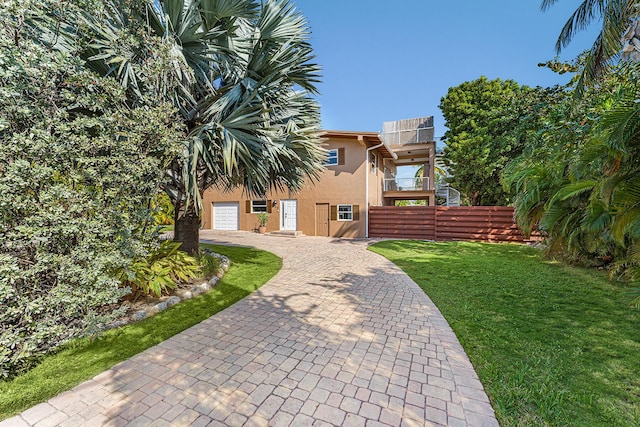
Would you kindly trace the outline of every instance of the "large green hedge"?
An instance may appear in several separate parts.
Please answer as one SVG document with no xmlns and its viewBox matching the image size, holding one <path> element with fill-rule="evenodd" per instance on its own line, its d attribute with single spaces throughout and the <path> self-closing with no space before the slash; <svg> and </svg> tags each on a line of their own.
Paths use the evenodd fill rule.
<svg viewBox="0 0 640 427">
<path fill-rule="evenodd" d="M 92 75 L 74 58 L 64 57 L 28 40 L 18 15 L 7 15 L 15 19 L 2 20 L 8 25 L 0 31 L 0 305 L 0 377 L 9 377 L 32 365 L 39 357 L 72 338 L 92 333 L 113 315 L 114 304 L 129 290 L 121 288 L 112 272 L 129 264 L 134 256 L 144 256 L 154 241 L 154 236 L 149 201 L 158 190 L 167 160 L 175 152 L 172 141 L 171 108 L 164 106 L 136 110 L 127 107 L 124 90 L 113 80 Z"/>
</svg>

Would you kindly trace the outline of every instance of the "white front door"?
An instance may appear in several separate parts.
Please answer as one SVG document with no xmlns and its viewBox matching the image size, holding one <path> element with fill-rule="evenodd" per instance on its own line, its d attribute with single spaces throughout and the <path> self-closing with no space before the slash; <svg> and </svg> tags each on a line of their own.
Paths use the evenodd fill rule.
<svg viewBox="0 0 640 427">
<path fill-rule="evenodd" d="M 239 205 L 237 202 L 233 203 L 225 203 L 217 202 L 213 204 L 213 229 L 218 230 L 238 230 Z"/>
<path fill-rule="evenodd" d="M 280 230 L 289 230 L 293 231 L 297 230 L 297 200 L 281 200 L 281 223 Z"/>
</svg>

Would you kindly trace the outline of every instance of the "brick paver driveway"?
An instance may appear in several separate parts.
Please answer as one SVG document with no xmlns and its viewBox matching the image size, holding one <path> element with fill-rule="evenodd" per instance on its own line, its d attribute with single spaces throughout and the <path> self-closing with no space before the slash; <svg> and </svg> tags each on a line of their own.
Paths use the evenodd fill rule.
<svg viewBox="0 0 640 427">
<path fill-rule="evenodd" d="M 409 277 L 385 259 L 367 250 L 367 241 L 309 237 L 291 238 L 258 235 L 244 232 L 204 232 L 201 237 L 207 241 L 257 246 L 283 257 L 284 267 L 272 280 L 250 296 L 194 327 L 122 363 L 73 389 L 0 424 L 13 425 L 156 425 L 357 426 L 421 426 L 425 425 L 474 426 L 497 426 L 492 408 L 472 366 L 450 327 L 430 300 Z"/>
</svg>

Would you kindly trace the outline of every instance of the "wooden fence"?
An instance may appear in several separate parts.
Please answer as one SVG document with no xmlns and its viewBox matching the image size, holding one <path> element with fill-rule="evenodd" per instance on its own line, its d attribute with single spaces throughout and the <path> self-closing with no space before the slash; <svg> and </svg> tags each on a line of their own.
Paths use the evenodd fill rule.
<svg viewBox="0 0 640 427">
<path fill-rule="evenodd" d="M 513 220 L 514 209 L 510 207 L 488 206 L 454 207 L 433 206 L 429 207 L 412 206 L 406 207 L 388 206 L 390 207 L 371 207 L 369 219 L 369 237 L 400 238 L 443 241 L 452 240 L 472 240 L 496 242 L 500 241 L 521 242 L 527 241 Z"/>
</svg>

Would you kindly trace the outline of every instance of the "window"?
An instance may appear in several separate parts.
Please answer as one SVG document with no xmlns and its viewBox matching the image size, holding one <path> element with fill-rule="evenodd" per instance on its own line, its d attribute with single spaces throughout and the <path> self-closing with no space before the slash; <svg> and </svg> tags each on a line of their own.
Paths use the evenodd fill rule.
<svg viewBox="0 0 640 427">
<path fill-rule="evenodd" d="M 267 206 L 268 202 L 267 200 L 252 200 L 251 203 L 251 213 L 263 213 L 268 211 L 268 210 Z"/>
<path fill-rule="evenodd" d="M 339 204 L 338 207 L 338 221 L 352 221 L 353 219 L 353 205 L 347 204 Z"/>
<path fill-rule="evenodd" d="M 375 153 L 371 152 L 370 155 L 370 167 L 371 173 L 376 173 L 377 165 L 377 156 Z"/>
<path fill-rule="evenodd" d="M 345 204 L 338 205 L 330 205 L 330 221 L 360 221 L 359 210 L 359 205 Z"/>
<path fill-rule="evenodd" d="M 326 161 L 324 165 L 327 166 L 338 165 L 339 163 L 339 158 L 338 149 L 330 149 L 332 150 L 328 150 L 327 157 Z"/>
</svg>

